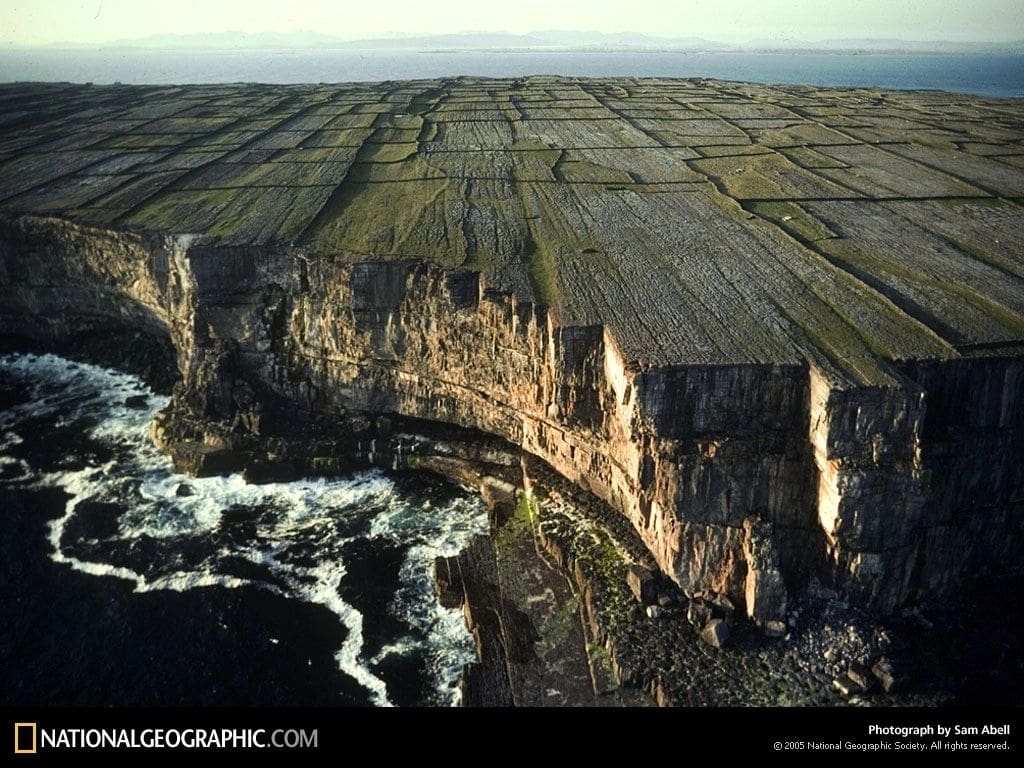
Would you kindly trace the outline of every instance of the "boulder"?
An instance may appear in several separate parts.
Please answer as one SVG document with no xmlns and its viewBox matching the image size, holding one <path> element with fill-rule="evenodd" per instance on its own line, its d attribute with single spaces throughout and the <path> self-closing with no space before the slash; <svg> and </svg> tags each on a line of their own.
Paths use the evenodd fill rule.
<svg viewBox="0 0 1024 768">
<path fill-rule="evenodd" d="M 249 457 L 247 452 L 220 448 L 209 445 L 186 441 L 170 445 L 171 458 L 177 471 L 199 477 L 229 474 L 243 470 Z"/>
<path fill-rule="evenodd" d="M 247 463 L 243 471 L 243 477 L 247 483 L 262 484 L 294 481 L 303 475 L 291 461 L 255 461 Z"/>
<path fill-rule="evenodd" d="M 480 492 L 485 503 L 494 515 L 495 521 L 499 526 L 509 519 L 514 514 L 517 503 L 517 489 L 514 485 L 492 476 L 485 476 L 480 483 Z"/>
<path fill-rule="evenodd" d="M 710 604 L 714 615 L 727 621 L 731 621 L 732 617 L 735 612 L 735 607 L 731 600 L 724 594 L 713 593 L 708 595 L 707 599 Z"/>
<path fill-rule="evenodd" d="M 703 628 L 712 618 L 712 610 L 710 606 L 702 600 L 698 599 L 694 599 L 689 604 L 687 611 L 687 619 L 695 628 Z"/>
<path fill-rule="evenodd" d="M 136 395 L 126 398 L 125 403 L 126 407 L 137 410 L 145 410 L 148 405 L 148 397 L 145 395 Z"/>
<path fill-rule="evenodd" d="M 627 584 L 636 599 L 643 605 L 651 605 L 657 602 L 657 595 L 656 582 L 653 574 L 650 570 L 632 563 L 627 569 L 626 578 Z"/>
<path fill-rule="evenodd" d="M 441 556 L 435 558 L 433 566 L 433 576 L 436 596 L 443 607 L 449 609 L 461 608 L 465 600 L 465 591 L 457 557 L 445 557 Z"/>
<path fill-rule="evenodd" d="M 769 637 L 781 637 L 785 636 L 788 630 L 786 623 L 779 620 L 768 620 L 763 627 L 764 634 Z"/>
<path fill-rule="evenodd" d="M 864 687 L 845 674 L 833 680 L 833 685 L 843 696 L 850 696 L 864 692 Z"/>
<path fill-rule="evenodd" d="M 884 692 L 889 692 L 896 686 L 897 681 L 892 663 L 885 657 L 881 657 L 871 666 L 871 671 Z"/>
<path fill-rule="evenodd" d="M 716 618 L 709 621 L 701 633 L 701 639 L 710 646 L 717 648 L 723 648 L 728 641 L 730 636 L 729 625 L 721 619 Z"/>
<path fill-rule="evenodd" d="M 780 568 L 772 523 L 748 516 L 743 522 L 744 537 L 743 550 L 747 568 L 745 583 L 745 602 L 748 616 L 762 629 L 766 629 L 768 622 L 786 622 L 787 592 Z"/>
<path fill-rule="evenodd" d="M 866 665 L 854 661 L 849 667 L 846 675 L 863 688 L 865 691 L 870 689 L 875 681 L 873 673 Z"/>
</svg>

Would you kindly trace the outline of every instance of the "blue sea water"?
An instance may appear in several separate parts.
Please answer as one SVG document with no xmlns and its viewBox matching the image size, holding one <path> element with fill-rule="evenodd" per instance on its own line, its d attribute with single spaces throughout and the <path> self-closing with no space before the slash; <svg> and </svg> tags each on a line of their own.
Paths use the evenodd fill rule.
<svg viewBox="0 0 1024 768">
<path fill-rule="evenodd" d="M 1024 54 L 750 53 L 654 51 L 420 51 L 374 50 L 278 51 L 172 51 L 168 50 L 0 51 L 0 82 L 25 81 L 58 81 L 107 83 L 194 83 L 255 82 L 276 83 L 374 81 L 455 76 L 517 77 L 534 74 L 574 76 L 679 77 L 703 77 L 764 83 L 801 83 L 824 86 L 859 86 L 904 89 L 933 89 L 1001 97 L 1024 97 Z"/>
</svg>

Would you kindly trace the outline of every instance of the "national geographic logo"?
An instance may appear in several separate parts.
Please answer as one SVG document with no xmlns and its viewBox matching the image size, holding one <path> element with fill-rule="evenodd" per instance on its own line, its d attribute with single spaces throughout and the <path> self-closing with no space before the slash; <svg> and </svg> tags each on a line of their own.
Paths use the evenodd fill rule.
<svg viewBox="0 0 1024 768">
<path fill-rule="evenodd" d="M 14 723 L 14 754 L 36 754 L 38 745 L 37 740 L 37 723 L 30 723 L 21 722 L 19 723 Z"/>
<path fill-rule="evenodd" d="M 54 750 L 240 750 L 261 749 L 284 750 L 315 750 L 319 748 L 318 729 L 184 727 L 180 728 L 149 727 L 140 729 L 115 727 L 92 728 L 70 727 L 39 727 L 37 722 L 14 722 L 13 727 L 13 754 L 18 755 L 35 755 L 41 748 L 45 753 Z"/>
</svg>

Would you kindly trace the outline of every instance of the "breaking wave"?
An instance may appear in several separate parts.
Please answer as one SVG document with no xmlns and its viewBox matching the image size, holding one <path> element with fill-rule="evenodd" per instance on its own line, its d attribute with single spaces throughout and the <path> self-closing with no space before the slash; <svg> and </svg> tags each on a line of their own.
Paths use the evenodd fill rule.
<svg viewBox="0 0 1024 768">
<path fill-rule="evenodd" d="M 68 495 L 63 514 L 50 523 L 51 559 L 84 573 L 128 580 L 137 592 L 256 586 L 292 599 L 324 606 L 335 615 L 346 631 L 335 657 L 339 669 L 362 685 L 374 705 L 391 705 L 386 659 L 393 655 L 418 657 L 430 683 L 423 704 L 456 704 L 461 665 L 474 659 L 473 645 L 460 613 L 443 609 L 432 595 L 431 565 L 435 557 L 456 555 L 474 535 L 486 532 L 486 515 L 480 498 L 446 485 L 425 487 L 379 471 L 360 472 L 347 477 L 252 485 L 238 475 L 197 479 L 180 475 L 148 439 L 149 423 L 168 403 L 133 376 L 49 355 L 0 356 L 0 378 L 24 390 L 13 406 L 0 413 L 0 483 L 62 488 Z M 372 643 L 367 636 L 365 609 L 356 608 L 369 584 L 352 577 L 347 564 L 380 546 L 402 556 L 386 611 L 389 629 L 375 631 Z M 27 461 L 15 454 L 27 431 L 43 426 L 52 431 L 52 448 L 45 461 Z"/>
</svg>

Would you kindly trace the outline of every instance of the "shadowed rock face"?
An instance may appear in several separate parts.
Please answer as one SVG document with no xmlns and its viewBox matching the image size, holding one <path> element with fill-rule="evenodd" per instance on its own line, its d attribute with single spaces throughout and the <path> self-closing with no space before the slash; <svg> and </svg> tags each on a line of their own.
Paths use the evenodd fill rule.
<svg viewBox="0 0 1024 768">
<path fill-rule="evenodd" d="M 356 427 L 381 413 L 447 423 L 497 435 L 536 456 L 628 516 L 663 570 L 689 592 L 729 593 L 763 626 L 782 617 L 788 593 L 811 574 L 829 578 L 859 603 L 885 611 L 923 593 L 941 593 L 978 571 L 1016 569 L 1024 519 L 1024 407 L 1024 151 L 1021 102 L 954 95 L 758 86 L 700 81 L 529 79 L 312 86 L 92 87 L 64 85 L 0 85 L 0 331 L 51 342 L 125 325 L 171 336 L 182 378 L 158 435 L 170 451 L 206 458 L 242 435 L 251 442 L 288 434 L 303 413 Z"/>
</svg>

